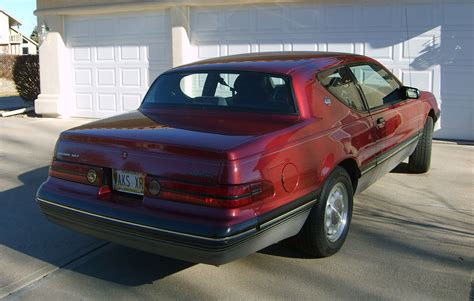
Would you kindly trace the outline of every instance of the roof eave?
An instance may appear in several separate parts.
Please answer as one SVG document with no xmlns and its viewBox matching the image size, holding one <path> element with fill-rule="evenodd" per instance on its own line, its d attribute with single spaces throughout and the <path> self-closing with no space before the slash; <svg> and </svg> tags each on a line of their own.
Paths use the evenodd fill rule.
<svg viewBox="0 0 474 301">
<path fill-rule="evenodd" d="M 4 13 L 9 19 L 13 20 L 13 22 L 9 22 L 10 27 L 13 26 L 18 25 L 16 26 L 21 25 L 23 24 L 18 20 L 18 19 L 14 17 L 10 14 L 4 10 L 2 9 L 0 9 L 0 12 Z M 15 23 L 14 25 L 10 25 L 13 23 Z"/>
</svg>

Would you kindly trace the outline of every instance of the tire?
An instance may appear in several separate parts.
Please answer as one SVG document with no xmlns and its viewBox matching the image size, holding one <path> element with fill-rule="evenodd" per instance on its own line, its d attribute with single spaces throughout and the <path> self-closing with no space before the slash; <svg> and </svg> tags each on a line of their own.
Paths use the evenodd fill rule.
<svg viewBox="0 0 474 301">
<path fill-rule="evenodd" d="M 346 170 L 341 167 L 336 167 L 327 179 L 322 189 L 320 198 L 312 209 L 303 227 L 298 235 L 298 244 L 301 250 L 311 257 L 321 258 L 331 256 L 340 250 L 347 236 L 352 217 L 353 201 L 353 189 L 351 180 Z M 338 216 L 342 218 L 341 228 L 335 225 L 335 221 L 337 225 L 341 220 Z M 331 203 L 337 209 L 338 213 L 329 206 Z M 338 229 L 335 233 L 331 230 Z M 330 226 L 326 226 L 328 222 Z"/>
<path fill-rule="evenodd" d="M 417 173 L 423 173 L 427 172 L 430 168 L 431 162 L 432 140 L 434 123 L 432 117 L 428 117 L 425 124 L 422 134 L 418 142 L 418 144 L 415 150 L 409 158 L 408 168 L 410 172 Z"/>
</svg>

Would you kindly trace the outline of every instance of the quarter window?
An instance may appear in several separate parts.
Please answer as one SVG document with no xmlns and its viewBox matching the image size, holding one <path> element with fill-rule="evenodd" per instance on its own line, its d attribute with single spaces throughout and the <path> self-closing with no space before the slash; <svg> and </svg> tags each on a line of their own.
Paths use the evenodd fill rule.
<svg viewBox="0 0 474 301">
<path fill-rule="evenodd" d="M 366 109 L 357 89 L 352 79 L 352 77 L 349 71 L 345 66 L 341 68 L 332 69 L 323 71 L 318 74 L 318 78 L 321 84 L 332 94 L 345 104 L 350 107 L 357 110 L 362 111 L 366 110 Z"/>
<path fill-rule="evenodd" d="M 350 70 L 354 75 L 363 92 L 370 109 L 379 107 L 389 103 L 395 102 L 400 100 L 400 86 L 393 76 L 381 67 L 373 64 L 350 66 Z"/>
</svg>

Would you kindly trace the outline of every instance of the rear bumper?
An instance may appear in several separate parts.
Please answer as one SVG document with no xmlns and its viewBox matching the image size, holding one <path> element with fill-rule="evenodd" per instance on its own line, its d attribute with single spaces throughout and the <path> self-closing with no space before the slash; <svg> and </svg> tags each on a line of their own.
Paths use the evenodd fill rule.
<svg viewBox="0 0 474 301">
<path fill-rule="evenodd" d="M 215 238 L 202 236 L 159 228 L 150 225 L 132 222 L 122 217 L 118 218 L 76 208 L 54 201 L 38 197 L 37 202 L 45 215 L 52 222 L 95 237 L 130 247 L 165 256 L 192 262 L 220 265 L 255 252 L 279 241 L 297 234 L 306 220 L 312 206 L 317 201 L 309 196 L 297 202 L 301 205 L 257 226 L 231 236 Z"/>
</svg>

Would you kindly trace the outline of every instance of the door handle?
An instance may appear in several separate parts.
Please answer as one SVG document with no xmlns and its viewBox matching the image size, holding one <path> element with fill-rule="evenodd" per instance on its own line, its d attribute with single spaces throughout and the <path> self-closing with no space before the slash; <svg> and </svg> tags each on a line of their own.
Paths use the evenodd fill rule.
<svg viewBox="0 0 474 301">
<path fill-rule="evenodd" d="M 378 128 L 382 128 L 384 127 L 386 122 L 384 118 L 382 117 L 381 117 L 377 119 L 376 122 Z"/>
</svg>

